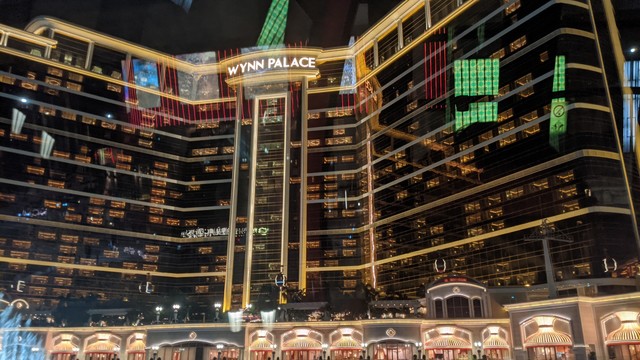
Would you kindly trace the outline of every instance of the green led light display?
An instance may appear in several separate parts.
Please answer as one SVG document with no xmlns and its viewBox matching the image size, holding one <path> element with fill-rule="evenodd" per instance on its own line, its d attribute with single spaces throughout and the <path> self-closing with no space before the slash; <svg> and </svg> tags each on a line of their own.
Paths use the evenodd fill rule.
<svg viewBox="0 0 640 360">
<path fill-rule="evenodd" d="M 480 102 L 469 104 L 469 111 L 458 111 L 456 108 L 455 115 L 455 130 L 457 131 L 475 123 L 484 123 L 497 121 L 498 105 L 496 102 Z"/>
<path fill-rule="evenodd" d="M 283 44 L 286 26 L 289 3 L 289 0 L 272 0 L 268 13 L 257 43 L 258 46 L 271 46 Z"/>
<path fill-rule="evenodd" d="M 553 82 L 553 92 L 561 91 L 565 91 L 565 56 L 561 55 L 555 57 L 555 62 Z"/>
<path fill-rule="evenodd" d="M 551 104 L 550 125 L 549 138 L 549 142 L 556 150 L 560 151 L 560 136 L 566 133 L 567 123 L 567 103 L 564 98 L 553 98 Z"/>
<path fill-rule="evenodd" d="M 500 67 L 498 59 L 468 59 L 454 61 L 454 92 L 455 96 L 477 96 L 490 95 L 494 96 L 498 95 Z M 493 122 L 497 119 L 497 102 L 480 102 L 469 104 L 469 111 L 461 111 L 455 110 L 455 130 L 458 131 L 474 123 Z"/>
<path fill-rule="evenodd" d="M 560 144 L 561 136 L 566 133 L 567 125 L 567 103 L 564 97 L 552 98 L 551 107 L 549 137 L 549 144 L 558 151 L 560 151 Z M 552 93 L 553 91 L 554 93 L 565 90 L 565 56 L 561 55 L 555 57 Z"/>
</svg>

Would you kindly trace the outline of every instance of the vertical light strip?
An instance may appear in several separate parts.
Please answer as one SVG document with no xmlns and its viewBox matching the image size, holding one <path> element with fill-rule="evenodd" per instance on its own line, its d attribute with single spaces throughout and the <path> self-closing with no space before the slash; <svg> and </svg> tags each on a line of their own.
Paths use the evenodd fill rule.
<svg viewBox="0 0 640 360">
<path fill-rule="evenodd" d="M 237 201 L 232 201 L 229 216 L 229 232 L 227 246 L 227 256 L 225 282 L 223 298 L 223 311 L 228 311 L 231 309 L 232 299 L 234 258 L 235 254 L 235 234 L 237 214 Z M 236 100 L 236 114 L 235 118 L 236 122 L 234 138 L 234 144 L 236 149 L 240 149 L 242 118 L 242 112 L 237 109 L 242 109 L 243 103 L 243 90 L 242 86 L 238 86 Z M 231 188 L 231 199 L 238 199 L 238 178 L 241 152 L 236 150 L 234 153 L 234 158 Z"/>
<path fill-rule="evenodd" d="M 371 267 L 372 285 L 375 289 L 377 283 L 375 263 L 375 229 L 373 225 L 375 221 L 375 216 L 373 196 L 374 196 L 373 187 L 373 174 L 372 153 L 371 130 L 367 124 L 366 131 L 367 145 L 367 186 L 369 213 L 368 219 L 369 233 L 370 259 Z"/>
<path fill-rule="evenodd" d="M 288 223 L 287 219 L 289 219 L 289 200 L 290 186 L 289 182 L 290 170 L 290 117 L 294 115 L 289 112 L 289 107 L 291 92 L 277 96 L 284 99 L 284 111 L 285 111 L 283 119 L 284 137 L 283 166 L 284 167 L 282 184 L 283 188 L 282 203 L 281 237 L 281 251 L 280 262 L 283 267 L 282 270 L 283 274 L 288 275 Z"/>
<path fill-rule="evenodd" d="M 432 26 L 431 12 L 431 8 L 430 4 L 431 4 L 430 0 L 425 0 L 425 20 L 426 28 L 427 30 L 431 28 Z"/>
<path fill-rule="evenodd" d="M 299 289 L 306 289 L 307 247 L 307 163 L 307 159 L 308 153 L 307 149 L 308 133 L 308 96 L 307 92 L 308 84 L 308 80 L 304 77 L 302 81 L 301 98 L 301 121 L 302 125 L 301 134 L 301 171 L 300 212 L 299 267 Z"/>
<path fill-rule="evenodd" d="M 254 110 L 252 120 L 251 164 L 250 178 L 248 218 L 246 238 L 245 267 L 243 282 L 243 290 L 242 305 L 244 309 L 250 302 L 251 288 L 251 276 L 253 249 L 254 208 L 257 164 L 257 148 L 259 115 L 259 99 L 254 97 Z"/>
</svg>

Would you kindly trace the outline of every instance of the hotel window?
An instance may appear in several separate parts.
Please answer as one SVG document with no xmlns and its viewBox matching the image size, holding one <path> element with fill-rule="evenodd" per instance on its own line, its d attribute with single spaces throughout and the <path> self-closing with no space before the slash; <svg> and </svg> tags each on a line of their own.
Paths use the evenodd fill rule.
<svg viewBox="0 0 640 360">
<path fill-rule="evenodd" d="M 46 288 L 42 287 L 29 286 L 29 295 L 40 296 L 42 296 L 46 294 Z"/>
<path fill-rule="evenodd" d="M 506 52 L 504 48 L 501 48 L 495 52 L 489 57 L 492 59 L 502 59 L 506 54 Z"/>
<path fill-rule="evenodd" d="M 518 198 L 524 194 L 524 191 L 523 186 L 519 186 L 512 189 L 510 189 L 505 192 L 506 198 L 508 200 L 512 200 Z"/>
<path fill-rule="evenodd" d="M 514 129 L 515 128 L 515 124 L 514 121 L 510 121 L 498 127 L 498 133 L 501 134 L 502 134 Z"/>
<path fill-rule="evenodd" d="M 334 258 L 338 257 L 338 255 L 337 250 L 325 250 L 324 253 L 324 257 L 327 258 Z"/>
<path fill-rule="evenodd" d="M 469 213 L 476 212 L 480 210 L 481 206 L 479 201 L 473 201 L 475 202 L 468 203 L 464 205 L 465 211 L 465 212 Z"/>
<path fill-rule="evenodd" d="M 54 284 L 58 286 L 72 286 L 72 279 L 68 278 L 56 277 L 54 277 Z"/>
<path fill-rule="evenodd" d="M 469 225 L 482 221 L 481 213 L 476 213 L 474 214 L 473 214 L 466 216 L 466 224 Z"/>
<path fill-rule="evenodd" d="M 523 135 L 525 138 L 533 135 L 540 132 L 540 125 L 538 124 L 533 124 L 535 125 L 530 126 L 522 131 Z"/>
<path fill-rule="evenodd" d="M 563 213 L 571 211 L 579 210 L 580 207 L 578 202 L 579 201 L 576 200 L 572 201 L 562 204 L 562 209 Z"/>
<path fill-rule="evenodd" d="M 499 220 L 501 221 L 492 222 L 490 225 L 491 232 L 492 231 L 496 231 L 504 228 L 505 227 L 504 220 Z"/>
<path fill-rule="evenodd" d="M 213 252 L 212 247 L 199 247 L 198 250 L 198 254 L 212 254 Z"/>
<path fill-rule="evenodd" d="M 430 227 L 430 235 L 435 235 L 442 234 L 444 231 L 444 226 L 441 224 L 437 225 L 435 225 Z"/>
<path fill-rule="evenodd" d="M 555 175 L 557 183 L 570 182 L 574 180 L 574 177 L 573 170 L 569 170 L 569 171 Z"/>
<path fill-rule="evenodd" d="M 70 255 L 75 255 L 77 251 L 77 248 L 74 246 L 60 245 L 59 249 L 59 253 L 61 254 Z"/>
<path fill-rule="evenodd" d="M 510 108 L 498 114 L 498 122 L 501 122 L 506 120 L 512 117 L 513 115 L 513 110 L 514 109 Z"/>
<path fill-rule="evenodd" d="M 38 234 L 38 239 L 45 240 L 56 240 L 57 237 L 55 233 L 39 231 Z"/>
<path fill-rule="evenodd" d="M 484 133 L 479 136 L 479 143 L 482 143 L 491 140 L 493 137 L 493 132 L 494 131 L 490 130 Z M 488 152 L 489 150 L 488 146 L 485 146 L 485 151 Z"/>
<path fill-rule="evenodd" d="M 67 81 L 65 83 L 65 87 L 71 90 L 78 91 L 82 91 L 82 85 L 73 82 Z"/>
<path fill-rule="evenodd" d="M 503 208 L 501 207 L 498 207 L 488 210 L 489 218 L 491 218 L 491 219 L 503 216 Z"/>
<path fill-rule="evenodd" d="M 354 239 L 346 239 L 342 241 L 342 246 L 345 247 L 356 247 L 357 245 L 357 241 Z"/>
<path fill-rule="evenodd" d="M 13 240 L 13 247 L 17 249 L 21 249 L 26 250 L 30 248 L 31 246 L 31 241 L 21 240 Z"/>
<path fill-rule="evenodd" d="M 558 192 L 561 199 L 564 199 L 576 196 L 577 194 L 577 190 L 575 185 L 570 185 L 572 186 L 569 186 L 558 189 Z"/>
<path fill-rule="evenodd" d="M 481 235 L 485 233 L 484 229 L 480 226 L 478 227 L 470 228 L 467 230 L 467 234 L 469 238 L 470 237 Z"/>
<path fill-rule="evenodd" d="M 158 267 L 159 266 L 155 265 L 144 264 L 143 267 L 143 271 L 147 271 L 152 272 L 157 271 Z"/>
<path fill-rule="evenodd" d="M 507 16 L 519 9 L 521 5 L 520 0 L 514 0 L 516 1 L 510 0 L 504 0 L 504 3 L 507 4 L 512 3 L 506 7 L 505 10 L 505 15 L 507 15 Z"/>
<path fill-rule="evenodd" d="M 506 84 L 498 89 L 498 96 L 503 96 L 507 94 L 511 89 L 510 88 L 510 84 Z"/>
<path fill-rule="evenodd" d="M 86 237 L 83 239 L 83 243 L 86 245 L 98 246 L 100 245 L 100 241 L 98 238 Z"/>
<path fill-rule="evenodd" d="M 32 275 L 31 277 L 31 281 L 33 284 L 40 285 L 46 285 L 48 282 L 48 276 L 44 276 Z"/>
<path fill-rule="evenodd" d="M 404 191 L 397 192 L 395 197 L 397 201 L 406 199 L 408 196 L 408 191 L 406 190 L 402 190 Z"/>
<path fill-rule="evenodd" d="M 437 176 L 436 178 L 429 179 L 426 184 L 427 189 L 430 189 L 436 187 L 440 184 L 440 180 Z"/>
<path fill-rule="evenodd" d="M 523 36 L 510 43 L 510 51 L 513 52 L 523 47 L 527 44 L 527 41 L 526 36 Z"/>
<path fill-rule="evenodd" d="M 549 60 L 549 55 L 548 51 L 545 51 L 539 55 L 540 61 L 541 62 L 547 62 L 545 61 Z"/>
<path fill-rule="evenodd" d="M 534 94 L 535 92 L 533 86 L 529 86 L 518 93 L 518 96 L 522 97 L 520 98 L 525 98 L 530 96 Z"/>
<path fill-rule="evenodd" d="M 531 185 L 535 191 L 537 191 L 550 188 L 549 187 L 549 184 L 547 179 L 546 178 L 538 180 L 537 180 L 531 183 Z"/>
<path fill-rule="evenodd" d="M 500 147 L 503 147 L 511 144 L 517 141 L 517 139 L 516 134 L 512 134 L 506 137 L 507 138 L 500 139 L 499 144 Z"/>
<path fill-rule="evenodd" d="M 350 249 L 346 249 L 342 250 L 342 256 L 345 257 L 351 257 L 356 256 L 356 250 Z"/>
</svg>

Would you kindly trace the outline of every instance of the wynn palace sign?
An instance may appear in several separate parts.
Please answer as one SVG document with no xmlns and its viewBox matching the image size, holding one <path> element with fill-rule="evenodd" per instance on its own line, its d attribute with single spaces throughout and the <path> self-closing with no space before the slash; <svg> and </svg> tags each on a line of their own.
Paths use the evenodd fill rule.
<svg viewBox="0 0 640 360">
<path fill-rule="evenodd" d="M 314 78 L 318 76 L 319 72 L 316 62 L 317 57 L 320 53 L 320 49 L 294 48 L 286 48 L 282 49 L 274 49 L 249 53 L 221 61 L 220 66 L 227 71 L 227 82 L 231 85 L 242 83 L 268 82 L 275 81 L 290 80 L 293 78 Z"/>
</svg>

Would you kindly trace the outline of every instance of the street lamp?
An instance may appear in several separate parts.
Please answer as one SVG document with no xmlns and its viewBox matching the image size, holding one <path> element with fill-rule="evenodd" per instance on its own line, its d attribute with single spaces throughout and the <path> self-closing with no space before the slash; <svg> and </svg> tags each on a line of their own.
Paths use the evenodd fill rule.
<svg viewBox="0 0 640 360">
<path fill-rule="evenodd" d="M 153 354 L 153 358 L 151 359 L 156 360 L 157 358 L 159 347 L 157 346 L 153 346 L 151 347 Z"/>
<path fill-rule="evenodd" d="M 274 360 L 275 360 L 275 356 L 277 345 L 278 344 L 271 344 L 270 347 L 271 347 L 272 355 L 271 359 Z"/>
<path fill-rule="evenodd" d="M 322 344 L 322 348 L 323 360 L 326 360 L 326 354 L 328 346 L 328 344 L 324 343 L 326 344 Z"/>
<path fill-rule="evenodd" d="M 422 354 L 421 356 L 422 350 L 422 342 L 417 342 L 415 343 L 418 353 L 418 359 L 421 360 L 422 358 Z"/>
<path fill-rule="evenodd" d="M 477 356 L 478 360 L 482 357 L 481 356 L 482 342 L 478 341 L 474 342 L 474 344 L 475 348 L 476 346 Z"/>
<path fill-rule="evenodd" d="M 174 315 L 174 319 L 173 319 L 176 324 L 177 322 L 178 312 L 181 306 L 178 304 L 173 304 L 172 309 L 173 307 Z"/>
<path fill-rule="evenodd" d="M 222 349 L 224 348 L 224 345 L 220 344 L 217 344 L 216 347 L 218 351 L 218 358 L 216 359 L 220 360 L 221 358 Z"/>
<path fill-rule="evenodd" d="M 163 307 L 161 306 L 157 306 L 155 307 L 156 317 L 156 323 L 159 323 L 160 321 L 160 314 L 162 313 L 163 309 Z"/>
<path fill-rule="evenodd" d="M 367 343 L 361 343 L 362 353 L 362 358 L 363 360 L 366 359 L 366 353 Z"/>
<path fill-rule="evenodd" d="M 214 306 L 215 312 L 214 321 L 219 321 L 220 310 L 221 308 L 221 303 L 217 302 L 213 304 L 215 305 Z"/>
</svg>

